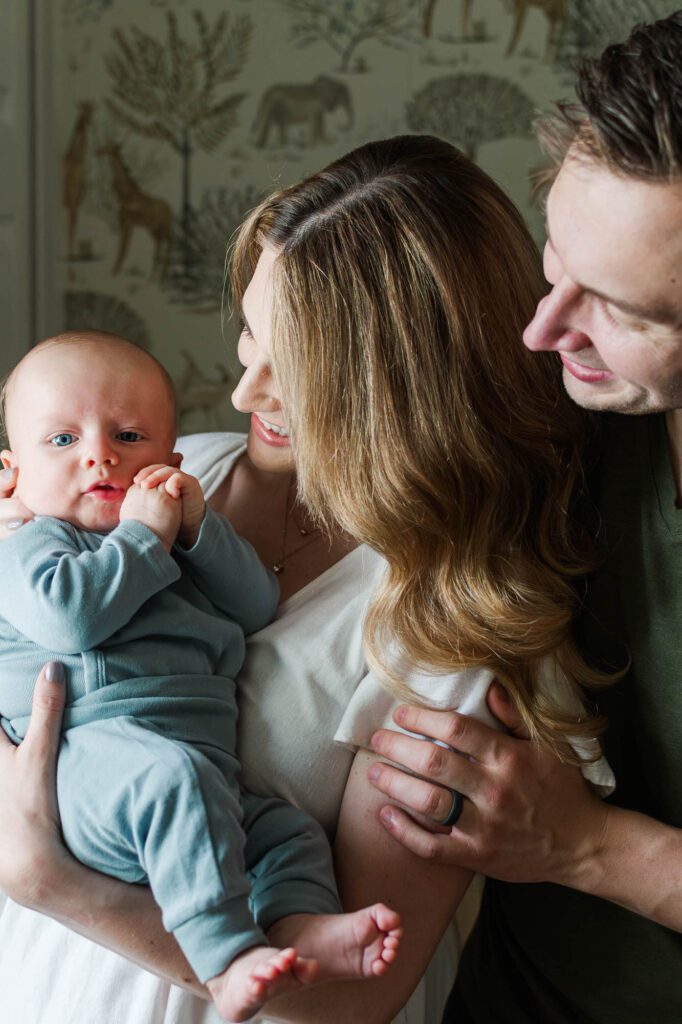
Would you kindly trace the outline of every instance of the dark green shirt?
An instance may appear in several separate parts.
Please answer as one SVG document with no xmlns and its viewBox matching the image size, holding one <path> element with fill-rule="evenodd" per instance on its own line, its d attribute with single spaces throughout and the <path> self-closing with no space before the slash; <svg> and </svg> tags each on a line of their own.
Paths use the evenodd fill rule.
<svg viewBox="0 0 682 1024">
<path fill-rule="evenodd" d="M 583 649 L 595 663 L 611 667 L 624 664 L 629 649 L 632 664 L 623 680 L 599 695 L 596 702 L 609 719 L 605 750 L 617 777 L 617 788 L 610 801 L 682 829 L 682 526 L 682 511 L 675 507 L 675 491 L 663 417 L 606 416 L 603 425 L 603 443 L 593 489 L 601 519 L 601 537 L 607 556 L 591 580 L 579 630 Z M 682 1020 L 682 936 L 607 902 L 555 885 L 516 885 L 487 881 L 480 919 L 463 956 L 458 979 L 443 1020 L 449 1024 L 679 1024 Z"/>
</svg>

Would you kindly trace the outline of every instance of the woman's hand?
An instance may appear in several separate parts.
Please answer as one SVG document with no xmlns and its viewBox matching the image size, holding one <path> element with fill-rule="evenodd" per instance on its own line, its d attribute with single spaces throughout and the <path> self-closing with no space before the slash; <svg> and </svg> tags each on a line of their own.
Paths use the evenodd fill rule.
<svg viewBox="0 0 682 1024">
<path fill-rule="evenodd" d="M 370 770 L 371 781 L 383 794 L 432 821 L 443 820 L 451 806 L 451 790 L 457 790 L 465 796 L 463 811 L 455 827 L 437 832 L 427 831 L 399 807 L 385 805 L 380 812 L 383 825 L 399 841 L 418 856 L 468 868 L 499 879 L 514 882 L 550 881 L 582 888 L 595 866 L 607 825 L 609 806 L 592 793 L 578 769 L 564 764 L 553 754 L 524 738 L 517 713 L 498 684 L 493 684 L 488 700 L 490 709 L 515 735 L 505 735 L 473 719 L 451 712 L 437 712 L 401 705 L 394 717 L 403 728 L 441 741 L 447 748 L 383 729 L 374 736 L 373 750 L 426 778 L 418 779 L 386 764 L 375 763 Z"/>
<path fill-rule="evenodd" d="M 0 887 L 15 901 L 39 910 L 48 902 L 57 877 L 67 863 L 75 863 L 62 843 L 56 797 L 56 762 L 65 697 L 64 668 L 59 662 L 50 662 L 40 673 L 35 686 L 31 719 L 25 739 L 17 748 L 0 728 L 0 815 L 3 825 L 0 835 Z"/>
<path fill-rule="evenodd" d="M 33 514 L 18 498 L 12 497 L 17 483 L 17 470 L 13 468 L 7 468 L 0 471 L 0 541 L 4 540 L 16 530 L 33 518 Z"/>
</svg>

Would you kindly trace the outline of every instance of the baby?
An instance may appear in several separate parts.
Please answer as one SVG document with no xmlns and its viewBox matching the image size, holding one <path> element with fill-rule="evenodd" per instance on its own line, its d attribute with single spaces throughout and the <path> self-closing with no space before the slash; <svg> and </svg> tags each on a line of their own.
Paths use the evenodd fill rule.
<svg viewBox="0 0 682 1024">
<path fill-rule="evenodd" d="M 0 722 L 17 744 L 28 727 L 33 681 L 45 660 L 58 659 L 66 665 L 69 691 L 56 781 L 64 840 L 81 862 L 129 882 L 149 883 L 163 916 L 200 980 L 205 981 L 220 1013 L 230 1021 L 245 1021 L 273 996 L 313 981 L 381 975 L 395 957 L 401 933 L 398 914 L 381 904 L 341 915 L 327 838 L 311 817 L 278 799 L 257 797 L 240 791 L 235 751 L 236 699 L 234 679 L 244 658 L 244 634 L 260 629 L 274 617 L 278 598 L 277 582 L 225 520 L 206 507 L 198 480 L 180 471 L 181 456 L 176 453 L 173 385 L 162 366 L 144 351 L 113 335 L 87 332 L 57 336 L 38 345 L 15 367 L 4 388 L 5 421 L 11 449 L 1 452 L 4 466 L 18 468 L 17 495 L 37 517 L 0 546 Z"/>
</svg>

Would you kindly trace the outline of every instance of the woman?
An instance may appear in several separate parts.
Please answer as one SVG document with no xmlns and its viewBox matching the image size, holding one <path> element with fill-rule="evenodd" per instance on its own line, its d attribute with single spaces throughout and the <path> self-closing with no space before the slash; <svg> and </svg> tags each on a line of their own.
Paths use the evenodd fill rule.
<svg viewBox="0 0 682 1024">
<path fill-rule="evenodd" d="M 267 563 L 280 572 L 282 603 L 277 621 L 251 638 L 240 686 L 240 752 L 247 789 L 280 794 L 314 813 L 334 839 L 339 885 L 347 909 L 380 899 L 399 908 L 405 927 L 400 969 L 391 978 L 329 986 L 276 1001 L 267 1017 L 300 1022 L 391 1021 L 430 1023 L 439 1019 L 451 976 L 427 984 L 403 1010 L 424 972 L 471 877 L 466 872 L 418 861 L 389 837 L 377 819 L 384 799 L 369 783 L 368 737 L 386 718 L 385 683 L 401 694 L 414 670 L 489 666 L 505 683 L 531 732 L 560 748 L 567 734 L 588 734 L 592 725 L 577 708 L 560 708 L 537 683 L 537 666 L 550 651 L 577 682 L 592 680 L 568 638 L 574 600 L 568 577 L 585 569 L 567 510 L 579 473 L 580 413 L 564 398 L 556 364 L 525 352 L 519 338 L 544 288 L 537 253 L 515 208 L 486 175 L 445 142 L 426 137 L 405 137 L 364 146 L 311 178 L 264 201 L 241 228 L 233 256 L 233 290 L 245 319 L 238 352 L 245 371 L 232 400 L 252 417 L 248 438 L 210 434 L 186 439 L 184 466 L 201 478 L 213 507 L 227 515 Z M 15 816 L 0 856 L 0 884 L 19 900 L 191 991 L 200 992 L 147 892 L 86 871 L 58 845 L 45 790 L 37 782 L 40 742 L 3 752 L 1 809 Z M 203 1020 L 201 1002 L 40 917 L 9 904 L 0 923 L 0 982 L 21 991 L 21 1021 L 113 1019 L 130 1023 Z M 11 787 L 35 794 L 36 814 L 21 813 Z"/>
</svg>

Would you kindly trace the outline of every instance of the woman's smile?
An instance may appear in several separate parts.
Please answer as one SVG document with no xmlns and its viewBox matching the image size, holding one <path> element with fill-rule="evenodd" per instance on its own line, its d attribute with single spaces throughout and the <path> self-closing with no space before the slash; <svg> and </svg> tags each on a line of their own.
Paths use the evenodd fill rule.
<svg viewBox="0 0 682 1024">
<path fill-rule="evenodd" d="M 290 437 L 288 431 L 284 427 L 274 424 L 264 419 L 258 413 L 252 413 L 251 418 L 251 427 L 254 434 L 267 444 L 277 447 L 288 447 L 290 444 Z"/>
</svg>

